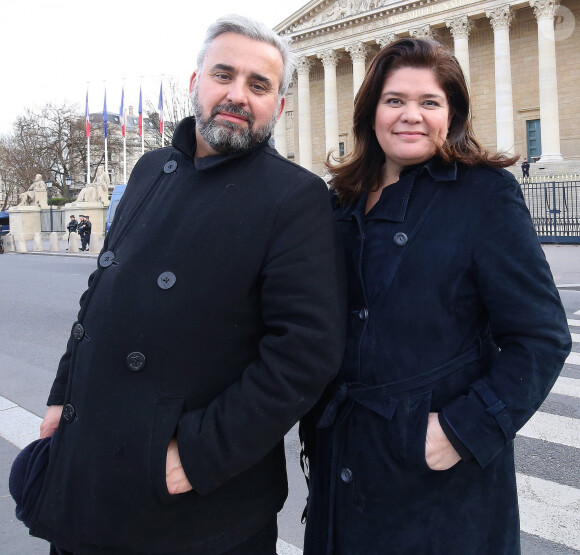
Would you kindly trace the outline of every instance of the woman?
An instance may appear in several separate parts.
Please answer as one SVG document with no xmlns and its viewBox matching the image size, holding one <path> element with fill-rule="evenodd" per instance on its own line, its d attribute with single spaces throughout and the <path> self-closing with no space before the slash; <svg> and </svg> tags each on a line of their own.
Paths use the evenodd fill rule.
<svg viewBox="0 0 580 555">
<path fill-rule="evenodd" d="M 565 314 L 517 182 L 504 168 L 516 159 L 487 153 L 474 138 L 469 119 L 470 107 L 467 87 L 457 59 L 434 41 L 404 38 L 383 49 L 372 62 L 355 102 L 354 116 L 354 150 L 339 166 L 331 167 L 334 209 L 349 264 L 349 321 L 345 358 L 337 380 L 301 426 L 310 468 L 305 554 L 392 554 L 499 555 L 520 553 L 513 441 L 516 433 L 541 404 L 556 379 L 571 346 Z"/>
</svg>

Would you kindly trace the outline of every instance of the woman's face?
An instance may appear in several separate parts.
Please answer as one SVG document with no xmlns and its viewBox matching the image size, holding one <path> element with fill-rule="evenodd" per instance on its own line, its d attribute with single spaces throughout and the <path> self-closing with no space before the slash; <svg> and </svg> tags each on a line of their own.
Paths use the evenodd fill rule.
<svg viewBox="0 0 580 555">
<path fill-rule="evenodd" d="M 388 173 L 394 172 L 398 174 L 403 167 L 423 162 L 429 159 L 435 152 L 434 143 L 442 144 L 446 137 L 450 120 L 450 112 L 446 94 L 439 85 L 431 69 L 422 69 L 403 67 L 391 73 L 386 77 L 375 113 L 374 128 L 377 139 L 386 157 Z"/>
</svg>

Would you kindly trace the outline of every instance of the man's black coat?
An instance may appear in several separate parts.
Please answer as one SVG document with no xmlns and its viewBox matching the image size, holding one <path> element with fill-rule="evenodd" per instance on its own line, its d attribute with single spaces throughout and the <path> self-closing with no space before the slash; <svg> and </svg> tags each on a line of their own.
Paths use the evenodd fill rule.
<svg viewBox="0 0 580 555">
<path fill-rule="evenodd" d="M 30 532 L 69 550 L 85 554 L 106 552 L 189 553 L 218 553 L 240 543 L 263 527 L 282 508 L 287 492 L 283 436 L 312 405 L 338 370 L 343 351 L 344 277 L 327 190 L 321 179 L 281 157 L 264 142 L 247 154 L 195 159 L 195 125 L 191 118 L 179 124 L 172 147 L 147 153 L 135 167 L 86 293 L 47 403 L 66 405 L 53 446 L 45 484 L 36 508 Z M 168 443 L 176 435 L 184 469 L 194 491 L 171 496 L 166 489 L 165 465 Z"/>
</svg>

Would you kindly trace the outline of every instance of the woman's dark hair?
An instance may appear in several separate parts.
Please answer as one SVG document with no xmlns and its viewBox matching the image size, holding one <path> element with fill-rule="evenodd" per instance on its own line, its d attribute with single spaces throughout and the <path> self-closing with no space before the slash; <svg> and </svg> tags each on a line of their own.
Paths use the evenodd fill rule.
<svg viewBox="0 0 580 555">
<path fill-rule="evenodd" d="M 377 107 L 385 80 L 389 74 L 399 69 L 407 67 L 432 70 L 439 85 L 446 94 L 451 117 L 447 138 L 442 145 L 435 145 L 437 155 L 446 162 L 455 161 L 471 166 L 486 165 L 498 168 L 511 166 L 519 156 L 510 157 L 503 153 L 491 154 L 475 139 L 470 120 L 470 100 L 467 85 L 461 68 L 456 58 L 445 48 L 436 41 L 428 39 L 404 38 L 390 44 L 380 51 L 373 60 L 355 99 L 353 122 L 354 145 L 352 153 L 339 159 L 339 165 L 332 165 L 330 153 L 325 164 L 333 177 L 331 187 L 335 189 L 341 202 L 349 202 L 357 199 L 363 189 L 376 191 L 380 185 L 382 167 L 385 161 L 385 155 L 377 140 L 373 126 Z"/>
</svg>

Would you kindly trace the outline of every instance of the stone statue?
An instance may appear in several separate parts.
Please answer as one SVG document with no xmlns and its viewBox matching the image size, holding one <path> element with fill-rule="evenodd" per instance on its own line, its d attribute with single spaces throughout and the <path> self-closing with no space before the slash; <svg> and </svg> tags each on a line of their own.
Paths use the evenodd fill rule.
<svg viewBox="0 0 580 555">
<path fill-rule="evenodd" d="M 40 208 L 48 208 L 47 197 L 47 190 L 46 185 L 41 175 L 37 174 L 33 182 L 30 186 L 27 191 L 19 195 L 20 199 L 18 206 L 40 206 Z"/>
<path fill-rule="evenodd" d="M 89 184 L 82 189 L 79 194 L 75 204 L 82 202 L 103 202 L 103 204 L 108 204 L 108 198 L 109 188 L 110 182 L 109 175 L 105 172 L 103 167 L 99 167 L 94 182 Z"/>
</svg>

